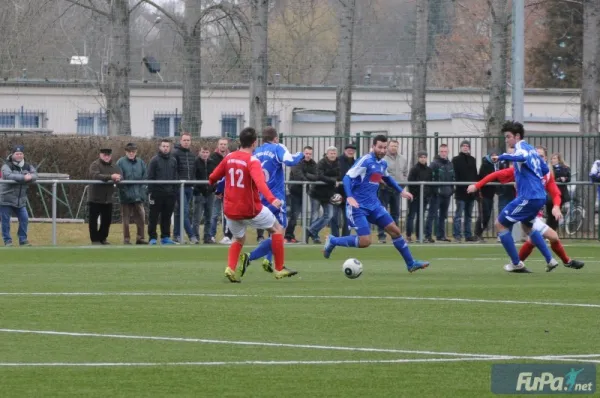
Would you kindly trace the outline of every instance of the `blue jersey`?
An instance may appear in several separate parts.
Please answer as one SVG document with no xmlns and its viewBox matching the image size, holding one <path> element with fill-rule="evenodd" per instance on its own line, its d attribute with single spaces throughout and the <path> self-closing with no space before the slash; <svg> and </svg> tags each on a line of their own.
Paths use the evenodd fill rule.
<svg viewBox="0 0 600 398">
<path fill-rule="evenodd" d="M 535 149 L 525 141 L 521 140 L 515 146 L 515 150 L 514 154 L 503 154 L 499 156 L 499 160 L 505 160 L 514 162 L 516 188 L 518 197 L 525 199 L 546 199 L 546 191 L 543 182 L 543 178 L 549 171 L 547 164 L 540 157 Z"/>
<path fill-rule="evenodd" d="M 284 201 L 286 196 L 285 183 L 285 175 L 283 165 L 293 166 L 299 163 L 305 156 L 300 152 L 294 155 L 291 154 L 283 144 L 269 142 L 257 147 L 254 152 L 254 156 L 260 160 L 267 185 L 276 198 Z"/>
<path fill-rule="evenodd" d="M 220 194 L 224 194 L 225 184 L 225 177 L 222 178 L 222 179 L 217 182 L 215 189 L 215 194 L 219 195 Z"/>
<path fill-rule="evenodd" d="M 378 159 L 372 152 L 360 158 L 349 170 L 343 180 L 345 192 L 347 197 L 353 197 L 358 203 L 361 208 L 372 210 L 382 206 L 378 196 L 378 192 L 379 186 L 382 181 L 391 187 L 395 188 L 398 192 L 402 191 L 395 180 L 390 176 L 387 170 L 387 162 L 382 159 Z"/>
</svg>

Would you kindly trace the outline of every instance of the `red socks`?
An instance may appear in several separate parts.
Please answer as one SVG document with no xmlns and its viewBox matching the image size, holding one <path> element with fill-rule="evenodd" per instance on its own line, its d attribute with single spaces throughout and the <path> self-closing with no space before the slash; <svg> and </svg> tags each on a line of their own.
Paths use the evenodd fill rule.
<svg viewBox="0 0 600 398">
<path fill-rule="evenodd" d="M 551 248 L 554 252 L 556 254 L 560 257 L 564 264 L 570 263 L 570 258 L 566 253 L 561 241 L 551 242 Z M 532 252 L 535 246 L 528 239 L 521 247 L 519 253 L 519 259 L 522 261 L 526 260 Z"/>
<path fill-rule="evenodd" d="M 284 239 L 283 234 L 272 234 L 271 237 L 272 242 L 271 243 L 271 247 L 274 258 L 275 266 L 275 270 L 280 271 L 284 268 Z"/>
<path fill-rule="evenodd" d="M 234 241 L 231 245 L 228 252 L 228 265 L 232 270 L 236 269 L 240 254 L 243 246 L 238 242 Z"/>
<path fill-rule="evenodd" d="M 564 264 L 565 264 L 569 263 L 571 259 L 569 257 L 566 253 L 564 248 L 561 242 L 560 241 L 556 241 L 551 243 L 551 247 L 554 252 L 560 257 Z"/>
<path fill-rule="evenodd" d="M 527 240 L 521 247 L 519 253 L 519 258 L 521 261 L 525 261 L 530 255 L 534 249 L 535 246 L 533 244 L 530 240 Z"/>
</svg>

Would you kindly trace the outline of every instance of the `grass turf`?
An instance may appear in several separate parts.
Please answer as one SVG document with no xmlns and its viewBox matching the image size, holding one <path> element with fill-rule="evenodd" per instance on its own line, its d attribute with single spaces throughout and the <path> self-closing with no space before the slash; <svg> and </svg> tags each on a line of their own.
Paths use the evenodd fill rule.
<svg viewBox="0 0 600 398">
<path fill-rule="evenodd" d="M 412 246 L 416 257 L 432 261 L 431 268 L 408 275 L 397 252 L 389 245 L 360 250 L 336 249 L 330 260 L 323 259 L 317 246 L 287 247 L 287 265 L 301 272 L 299 277 L 278 281 L 262 270 L 258 262 L 251 266 L 242 284 L 229 284 L 223 276 L 226 248 L 217 246 L 157 247 L 32 248 L 0 250 L 3 261 L 0 281 L 1 303 L 0 362 L 22 365 L 0 367 L 2 396 L 389 396 L 473 397 L 490 396 L 490 364 L 510 362 L 551 362 L 532 359 L 468 361 L 464 354 L 531 356 L 596 354 L 600 335 L 597 322 L 600 309 L 598 258 L 595 245 L 575 245 L 566 249 L 573 257 L 585 259 L 586 267 L 578 271 L 562 267 L 546 274 L 541 256 L 535 254 L 527 264 L 535 274 L 509 274 L 501 271 L 505 256 L 499 245 L 446 245 Z M 341 270 L 342 261 L 353 256 L 364 262 L 365 273 L 357 280 L 346 279 Z M 322 363 L 326 361 L 372 361 L 440 359 L 455 358 L 458 362 L 374 363 Z M 139 363 L 133 366 L 22 366 L 27 363 Z M 6 329 L 94 334 L 89 336 L 57 335 L 10 332 Z M 242 361 L 313 361 L 305 364 L 268 365 L 264 363 L 230 364 Z M 594 304 L 587 307 L 510 303 L 516 301 Z M 102 293 L 98 295 L 35 295 L 54 292 Z M 308 345 L 303 347 L 271 345 L 265 343 Z M 491 302 L 440 300 L 445 299 L 487 300 Z M 160 366 L 140 366 L 140 362 L 165 364 Z M 195 365 L 174 365 L 185 362 L 203 362 Z M 167 339 L 143 339 L 138 336 L 162 337 Z M 381 349 L 358 351 L 356 347 Z"/>
</svg>

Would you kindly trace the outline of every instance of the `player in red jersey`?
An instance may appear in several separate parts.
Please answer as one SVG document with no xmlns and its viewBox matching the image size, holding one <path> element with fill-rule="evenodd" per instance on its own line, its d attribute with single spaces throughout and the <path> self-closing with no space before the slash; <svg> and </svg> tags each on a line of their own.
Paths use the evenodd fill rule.
<svg viewBox="0 0 600 398">
<path fill-rule="evenodd" d="M 225 176 L 225 184 L 223 204 L 228 227 L 233 236 L 234 240 L 229 249 L 228 260 L 228 265 L 225 271 L 226 276 L 232 283 L 239 283 L 249 263 L 240 255 L 244 244 L 247 227 L 267 230 L 271 233 L 272 247 L 275 263 L 275 270 L 274 275 L 276 279 L 294 276 L 297 272 L 284 267 L 284 241 L 283 237 L 284 229 L 277 221 L 272 212 L 261 203 L 259 192 L 265 197 L 267 201 L 277 208 L 282 207 L 282 202 L 273 195 L 266 184 L 261 164 L 257 158 L 252 155 L 257 143 L 257 135 L 255 129 L 248 127 L 242 130 L 239 137 L 241 145 L 240 149 L 227 155 L 209 177 L 209 181 L 212 186 Z"/>
<path fill-rule="evenodd" d="M 544 237 L 550 241 L 552 250 L 560 257 L 566 267 L 575 269 L 579 269 L 583 267 L 584 263 L 580 261 L 572 259 L 568 256 L 560 240 L 556 231 L 549 227 L 546 223 L 542 221 L 542 214 L 538 214 L 538 217 L 534 220 L 533 228 L 539 231 Z M 550 170 L 542 179 L 544 185 L 553 202 L 553 207 L 552 212 L 557 220 L 563 217 L 560 209 L 561 203 L 561 194 L 555 180 L 554 176 Z M 513 168 L 507 168 L 490 174 L 475 184 L 468 187 L 468 192 L 474 192 L 480 189 L 489 182 L 497 181 L 503 184 L 514 182 L 515 178 Z M 534 246 L 532 242 L 528 239 L 523 245 L 519 252 L 519 260 L 524 261 L 532 253 Z M 540 156 L 545 162 L 547 158 L 546 148 L 539 146 L 535 148 Z M 545 271 L 550 272 L 555 269 L 558 264 L 548 264 Z M 508 269 L 506 271 L 513 271 Z"/>
</svg>

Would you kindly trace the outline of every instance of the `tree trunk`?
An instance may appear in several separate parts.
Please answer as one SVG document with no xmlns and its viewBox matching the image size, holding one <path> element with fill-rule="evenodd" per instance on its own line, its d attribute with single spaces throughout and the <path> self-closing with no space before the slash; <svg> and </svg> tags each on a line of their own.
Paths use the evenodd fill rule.
<svg viewBox="0 0 600 398">
<path fill-rule="evenodd" d="M 412 85 L 411 110 L 411 127 L 413 138 L 412 158 L 415 163 L 417 151 L 426 149 L 427 124 L 426 103 L 427 73 L 428 61 L 429 5 L 429 0 L 418 0 L 416 8 L 416 25 L 415 56 L 414 73 Z"/>
<path fill-rule="evenodd" d="M 130 70 L 130 46 L 129 23 L 129 5 L 127 0 L 112 0 L 109 17 L 109 22 L 111 27 L 110 38 L 110 44 L 107 75 L 106 80 L 102 85 L 102 90 L 106 99 L 106 108 L 109 136 L 124 135 L 131 135 L 130 102 L 129 72 Z"/>
<path fill-rule="evenodd" d="M 356 0 L 340 0 L 341 11 L 340 24 L 340 42 L 339 46 L 340 56 L 339 66 L 341 81 L 336 90 L 336 106 L 335 135 L 342 138 L 336 138 L 336 145 L 341 151 L 344 145 L 350 141 L 351 108 L 352 98 L 353 68 L 353 62 L 354 28 L 356 5 Z"/>
<path fill-rule="evenodd" d="M 250 126 L 254 127 L 260 135 L 266 125 L 267 117 L 267 84 L 268 62 L 268 10 L 269 0 L 252 0 L 251 5 L 252 22 L 251 35 L 252 57 L 252 74 L 250 82 Z"/>
<path fill-rule="evenodd" d="M 600 3 L 596 0 L 583 0 L 583 49 L 582 84 L 580 118 L 580 132 L 585 135 L 582 151 L 583 157 L 578 172 L 579 180 L 586 180 L 599 148 L 599 121 L 598 116 L 600 100 Z M 583 205 L 586 210 L 586 216 L 583 227 L 585 232 L 592 232 L 594 228 L 595 187 L 584 186 L 580 191 L 582 195 Z"/>
<path fill-rule="evenodd" d="M 194 137 L 200 137 L 202 124 L 201 113 L 201 36 L 199 19 L 201 15 L 201 10 L 199 1 L 195 0 L 187 0 L 185 3 L 185 10 L 184 21 L 185 29 L 183 34 L 184 58 L 183 73 L 182 114 L 181 127 L 182 131 L 188 132 Z"/>
<path fill-rule="evenodd" d="M 487 138 L 486 142 L 488 150 L 498 147 L 504 147 L 503 140 L 491 137 L 496 137 L 500 136 L 501 127 L 506 119 L 506 97 L 507 67 L 507 55 L 509 34 L 508 33 L 508 0 L 492 0 L 490 12 L 492 16 L 491 59 L 491 72 L 489 90 L 489 100 L 486 112 L 486 129 L 485 134 Z"/>
</svg>

